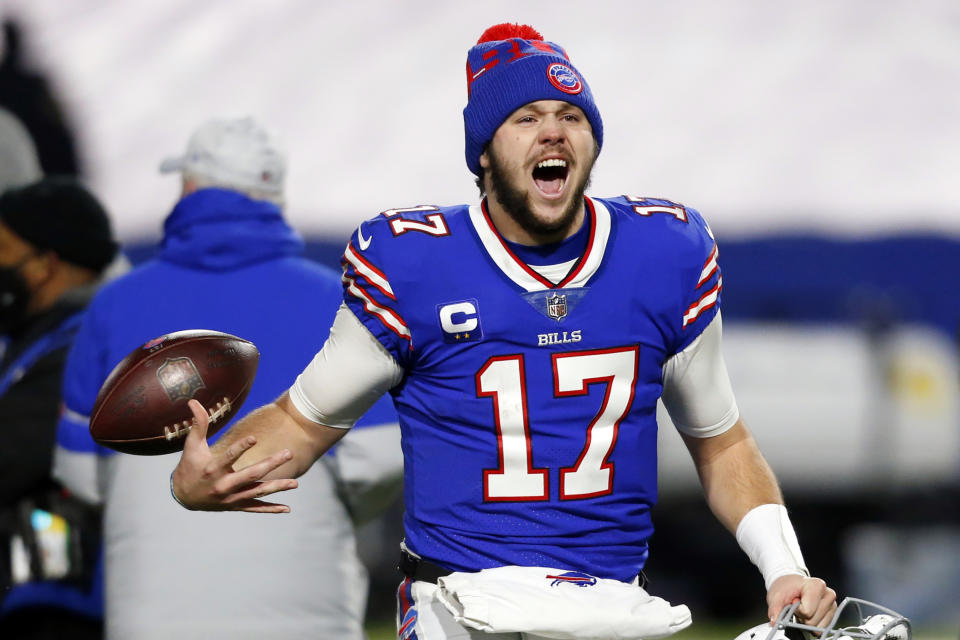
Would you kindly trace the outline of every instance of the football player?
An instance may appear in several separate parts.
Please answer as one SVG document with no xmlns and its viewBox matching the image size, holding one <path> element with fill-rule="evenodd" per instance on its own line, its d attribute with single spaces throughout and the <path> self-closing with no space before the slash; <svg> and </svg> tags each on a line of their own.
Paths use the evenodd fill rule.
<svg viewBox="0 0 960 640">
<path fill-rule="evenodd" d="M 234 426 L 211 450 L 205 444 L 206 416 L 193 404 L 196 423 L 170 481 L 174 497 L 190 509 L 284 512 L 288 508 L 261 498 L 297 486 L 295 478 L 325 452 L 382 393 L 390 393 L 400 414 L 405 462 L 405 534 L 400 565 L 406 576 L 398 592 L 400 638 L 521 637 L 662 637 L 691 623 L 688 610 L 649 595 L 642 588 L 656 487 L 656 405 L 661 396 L 692 455 L 712 511 L 733 534 L 764 577 L 770 621 L 786 606 L 796 602 L 795 617 L 811 625 L 823 625 L 836 611 L 835 592 L 807 571 L 775 478 L 739 414 L 721 354 L 721 276 L 714 237 L 700 212 L 669 200 L 629 196 L 597 198 L 584 195 L 605 134 L 589 85 L 561 47 L 525 25 L 498 25 L 487 30 L 467 55 L 466 161 L 482 193 L 478 205 L 390 209 L 360 225 L 344 251 L 344 301 L 325 346 L 284 395 Z"/>
</svg>

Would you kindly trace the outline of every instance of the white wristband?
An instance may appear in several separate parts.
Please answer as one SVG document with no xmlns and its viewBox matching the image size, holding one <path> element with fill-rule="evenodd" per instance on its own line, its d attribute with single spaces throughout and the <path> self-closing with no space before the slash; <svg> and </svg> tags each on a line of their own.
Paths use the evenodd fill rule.
<svg viewBox="0 0 960 640">
<path fill-rule="evenodd" d="M 809 576 L 803 560 L 798 541 L 785 507 L 779 504 L 764 504 L 751 509 L 739 523 L 736 533 L 736 539 L 742 549 L 759 569 L 764 579 L 767 590 L 778 577 L 791 574 Z"/>
</svg>

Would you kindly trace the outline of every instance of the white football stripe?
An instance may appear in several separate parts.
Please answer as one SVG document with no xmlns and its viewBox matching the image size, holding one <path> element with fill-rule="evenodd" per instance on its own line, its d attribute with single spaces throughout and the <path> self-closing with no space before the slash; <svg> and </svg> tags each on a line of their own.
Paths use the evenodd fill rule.
<svg viewBox="0 0 960 640">
<path fill-rule="evenodd" d="M 391 298 L 396 299 L 395 295 L 389 283 L 383 275 L 369 266 L 358 256 L 354 252 L 352 246 L 348 244 L 344 253 L 344 257 L 354 268 L 356 272 Z"/>
<path fill-rule="evenodd" d="M 504 274 L 520 287 L 529 292 L 548 290 L 549 286 L 529 273 L 507 250 L 497 232 L 488 223 L 479 205 L 469 207 L 470 219 L 487 253 Z M 594 234 L 591 239 L 590 252 L 583 259 L 582 265 L 573 280 L 565 284 L 563 288 L 576 288 L 585 286 L 598 269 L 603 259 L 611 230 L 611 215 L 603 204 L 592 199 L 596 220 Z"/>
<path fill-rule="evenodd" d="M 683 319 L 683 326 L 684 328 L 696 320 L 701 314 L 705 310 L 715 304 L 722 286 L 722 277 L 718 280 L 717 284 L 688 309 Z"/>
<path fill-rule="evenodd" d="M 411 335 L 409 329 L 396 313 L 389 309 L 376 304 L 356 283 L 354 279 L 348 276 L 344 276 L 343 279 L 348 286 L 348 292 L 355 297 L 363 301 L 365 310 L 379 318 L 388 328 L 407 340 L 411 340 Z"/>
<path fill-rule="evenodd" d="M 700 277 L 696 286 L 699 288 L 703 283 L 709 279 L 717 268 L 718 251 L 718 247 L 715 243 L 713 249 L 701 273 Z"/>
<path fill-rule="evenodd" d="M 588 198 L 593 205 L 595 224 L 594 234 L 590 241 L 589 253 L 585 256 L 579 271 L 573 280 L 565 284 L 565 288 L 573 288 L 584 287 L 599 268 L 603 259 L 610 234 L 611 226 L 611 216 L 604 204 L 596 200 Z"/>
<path fill-rule="evenodd" d="M 504 274 L 520 287 L 529 292 L 547 290 L 548 286 L 528 273 L 513 257 L 506 249 L 495 231 L 488 223 L 479 205 L 474 205 L 469 208 L 470 219 L 487 253 Z"/>
</svg>

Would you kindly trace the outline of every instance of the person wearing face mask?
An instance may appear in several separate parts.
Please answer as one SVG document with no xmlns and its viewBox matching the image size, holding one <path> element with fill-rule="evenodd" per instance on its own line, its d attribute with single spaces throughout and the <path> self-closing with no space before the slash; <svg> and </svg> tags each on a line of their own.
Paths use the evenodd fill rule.
<svg viewBox="0 0 960 640">
<path fill-rule="evenodd" d="M 70 496 L 51 479 L 51 468 L 60 402 L 60 383 L 66 356 L 84 309 L 104 271 L 118 253 L 108 215 L 96 198 L 78 182 L 68 177 L 47 177 L 23 187 L 10 188 L 0 196 L 0 429 L 5 443 L 0 449 L 0 637 L 30 638 L 72 637 L 95 638 L 102 635 L 101 595 L 90 591 L 98 546 L 98 514 Z"/>
</svg>

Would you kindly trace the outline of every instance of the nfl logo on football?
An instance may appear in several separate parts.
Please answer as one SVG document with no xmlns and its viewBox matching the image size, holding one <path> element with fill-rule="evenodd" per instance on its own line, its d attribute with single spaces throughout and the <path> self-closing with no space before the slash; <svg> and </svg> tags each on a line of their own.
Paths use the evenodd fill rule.
<svg viewBox="0 0 960 640">
<path fill-rule="evenodd" d="M 547 312 L 547 316 L 558 321 L 567 315 L 567 309 L 566 294 L 555 294 L 546 298 Z"/>
<path fill-rule="evenodd" d="M 182 399 L 191 399 L 197 390 L 206 387 L 195 365 L 189 358 L 180 357 L 166 360 L 157 370 L 157 376 L 172 403 Z"/>
</svg>

